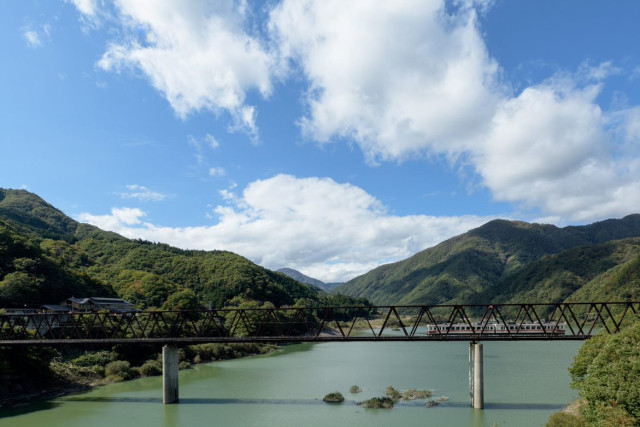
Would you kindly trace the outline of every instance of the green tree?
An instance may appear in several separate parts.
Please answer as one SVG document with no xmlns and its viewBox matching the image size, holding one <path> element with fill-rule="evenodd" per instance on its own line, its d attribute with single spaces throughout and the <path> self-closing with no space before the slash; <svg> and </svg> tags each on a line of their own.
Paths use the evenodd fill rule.
<svg viewBox="0 0 640 427">
<path fill-rule="evenodd" d="M 162 308 L 165 310 L 198 310 L 202 308 L 198 300 L 198 297 L 195 292 L 189 289 L 183 289 L 171 295 L 163 305 Z"/>
<path fill-rule="evenodd" d="M 587 420 L 597 425 L 640 425 L 640 320 L 632 324 L 615 335 L 600 335 L 586 342 L 580 349 L 570 370 L 572 381 L 572 387 L 576 388 L 587 402 L 583 412 Z"/>
</svg>

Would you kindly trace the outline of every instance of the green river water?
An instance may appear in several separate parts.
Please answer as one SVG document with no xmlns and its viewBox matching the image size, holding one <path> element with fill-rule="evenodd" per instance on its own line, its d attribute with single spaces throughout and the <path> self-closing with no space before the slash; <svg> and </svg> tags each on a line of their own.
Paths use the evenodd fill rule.
<svg viewBox="0 0 640 427">
<path fill-rule="evenodd" d="M 443 342 L 421 343 L 414 342 L 394 343 L 334 343 L 291 345 L 271 355 L 205 364 L 180 372 L 180 404 L 162 405 L 162 381 L 160 376 L 100 387 L 86 393 L 66 396 L 18 410 L 0 412 L 0 427 L 63 427 L 228 426 L 403 426 L 543 426 L 550 415 L 575 399 L 577 393 L 569 388 L 568 369 L 581 343 L 577 342 L 486 342 L 484 346 L 485 410 L 475 410 L 469 407 L 468 374 L 468 343 Z M 445 396 L 451 398 L 439 406 L 428 408 L 424 406 L 425 401 L 401 402 L 392 409 L 366 409 L 353 402 L 384 395 L 386 387 L 391 385 L 400 390 L 411 388 L 434 390 L 434 397 Z M 331 391 L 340 391 L 347 399 L 340 405 L 323 404 L 322 397 Z M 355 395 L 348 393 L 351 385 L 359 385 L 364 392 Z"/>
</svg>

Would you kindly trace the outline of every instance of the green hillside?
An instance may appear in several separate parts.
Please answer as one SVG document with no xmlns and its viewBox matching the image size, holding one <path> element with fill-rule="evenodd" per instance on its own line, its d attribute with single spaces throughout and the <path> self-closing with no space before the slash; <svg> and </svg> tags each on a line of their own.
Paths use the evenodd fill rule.
<svg viewBox="0 0 640 427">
<path fill-rule="evenodd" d="M 277 305 L 294 304 L 297 299 L 305 298 L 317 301 L 322 297 L 317 289 L 298 282 L 284 275 L 265 269 L 238 255 L 224 251 L 190 251 L 145 241 L 128 239 L 73 220 L 34 194 L 21 190 L 0 190 L 0 307 L 57 303 L 70 296 L 119 296 L 135 303 L 140 307 L 186 308 L 200 306 L 224 307 L 236 296 Z"/>
<path fill-rule="evenodd" d="M 495 285 L 478 294 L 475 298 L 478 302 L 567 301 L 579 302 L 590 301 L 623 301 L 629 299 L 636 300 L 640 299 L 640 238 L 617 240 L 590 246 L 583 246 L 565 251 L 559 254 L 546 256 L 524 267 L 517 272 L 501 280 Z"/>
<path fill-rule="evenodd" d="M 280 305 L 292 305 L 302 298 L 318 302 L 330 298 L 317 288 L 303 284 L 285 275 L 265 269 L 238 255 L 225 251 L 202 251 L 182 250 L 163 244 L 130 239 L 75 221 L 37 196 L 25 190 L 0 190 L 0 307 L 57 303 L 70 296 L 120 296 L 142 307 L 185 308 L 206 306 L 223 307 L 237 297 Z M 354 298 L 365 298 L 377 304 L 439 304 L 455 302 L 504 302 L 639 298 L 640 214 L 583 226 L 559 227 L 514 221 L 496 220 L 416 254 L 406 260 L 379 267 L 334 289 L 333 294 L 342 293 Z M 340 299 L 344 304 L 355 301 Z"/>
<path fill-rule="evenodd" d="M 550 225 L 532 224 L 516 221 L 496 220 L 416 254 L 408 259 L 379 267 L 338 287 L 333 291 L 356 297 L 365 297 L 377 304 L 439 304 L 457 302 L 489 302 L 497 299 L 505 301 L 537 301 L 548 300 L 561 301 L 608 270 L 633 259 L 634 246 L 629 243 L 623 245 L 629 253 L 627 257 L 606 255 L 614 249 L 604 243 L 627 238 L 640 237 L 640 215 L 635 214 L 619 220 L 608 220 L 589 225 L 560 228 Z M 600 282 L 595 282 L 588 287 L 593 295 L 604 285 Z M 565 257 L 551 257 L 567 252 Z"/>
</svg>

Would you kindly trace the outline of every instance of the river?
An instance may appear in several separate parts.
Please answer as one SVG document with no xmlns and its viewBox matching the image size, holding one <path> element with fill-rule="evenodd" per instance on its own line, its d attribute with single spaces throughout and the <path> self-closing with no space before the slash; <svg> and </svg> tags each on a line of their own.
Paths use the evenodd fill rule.
<svg viewBox="0 0 640 427">
<path fill-rule="evenodd" d="M 568 370 L 581 342 L 485 342 L 484 347 L 485 411 L 469 408 L 468 373 L 468 343 L 444 342 L 356 342 L 290 345 L 271 355 L 205 364 L 180 372 L 180 404 L 162 405 L 162 381 L 160 377 L 146 378 L 97 388 L 89 392 L 58 398 L 23 409 L 0 412 L 0 426 L 128 427 L 223 426 L 347 426 L 351 427 L 400 426 L 489 426 L 543 426 L 550 415 L 575 399 L 577 393 L 570 389 Z M 434 390 L 434 397 L 447 396 L 449 400 L 436 407 L 426 408 L 423 401 L 401 402 L 392 409 L 366 409 L 353 402 L 383 395 L 389 385 L 401 390 L 412 388 Z M 333 391 L 340 391 L 346 399 L 342 405 L 330 405 L 322 402 L 322 396 Z M 352 385 L 359 385 L 363 391 L 357 395 L 348 392 Z"/>
</svg>

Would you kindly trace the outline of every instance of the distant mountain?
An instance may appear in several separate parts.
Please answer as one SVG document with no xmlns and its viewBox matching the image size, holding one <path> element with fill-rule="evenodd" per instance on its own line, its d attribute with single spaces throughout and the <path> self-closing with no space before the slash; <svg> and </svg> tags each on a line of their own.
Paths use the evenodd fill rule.
<svg viewBox="0 0 640 427">
<path fill-rule="evenodd" d="M 276 271 L 283 274 L 284 274 L 302 283 L 308 284 L 316 287 L 328 292 L 335 287 L 341 285 L 343 282 L 331 283 L 326 283 L 314 278 L 309 277 L 298 271 L 294 269 L 288 268 L 283 268 Z"/>
<path fill-rule="evenodd" d="M 364 297 L 377 304 L 440 304 L 456 302 L 489 302 L 497 299 L 508 301 L 519 298 L 537 301 L 568 298 L 591 281 L 615 268 L 633 268 L 636 255 L 634 241 L 613 243 L 620 239 L 640 237 L 640 215 L 634 214 L 621 219 L 612 219 L 584 226 L 557 227 L 552 225 L 532 224 L 516 221 L 496 220 L 420 252 L 405 260 L 382 266 L 349 281 L 333 290 L 353 297 Z M 582 270 L 576 274 L 582 278 L 571 285 L 558 279 L 559 275 L 579 270 L 582 262 Z M 627 257 L 607 255 L 609 251 L 626 253 Z M 550 266 L 555 262 L 560 265 L 552 272 Z M 565 263 L 578 263 L 573 268 Z M 593 293 L 598 294 L 601 290 L 593 289 Z M 599 288 L 594 283 L 590 287 Z"/>
<path fill-rule="evenodd" d="M 120 296 L 142 307 L 186 308 L 210 305 L 220 307 L 233 302 L 236 297 L 272 303 L 276 305 L 293 304 L 300 298 L 319 300 L 318 290 L 285 276 L 263 268 L 240 256 L 226 251 L 192 251 L 140 240 L 131 240 L 111 232 L 106 232 L 90 225 L 78 223 L 36 195 L 26 191 L 0 189 L 0 307 L 57 303 L 70 296 Z"/>
</svg>

